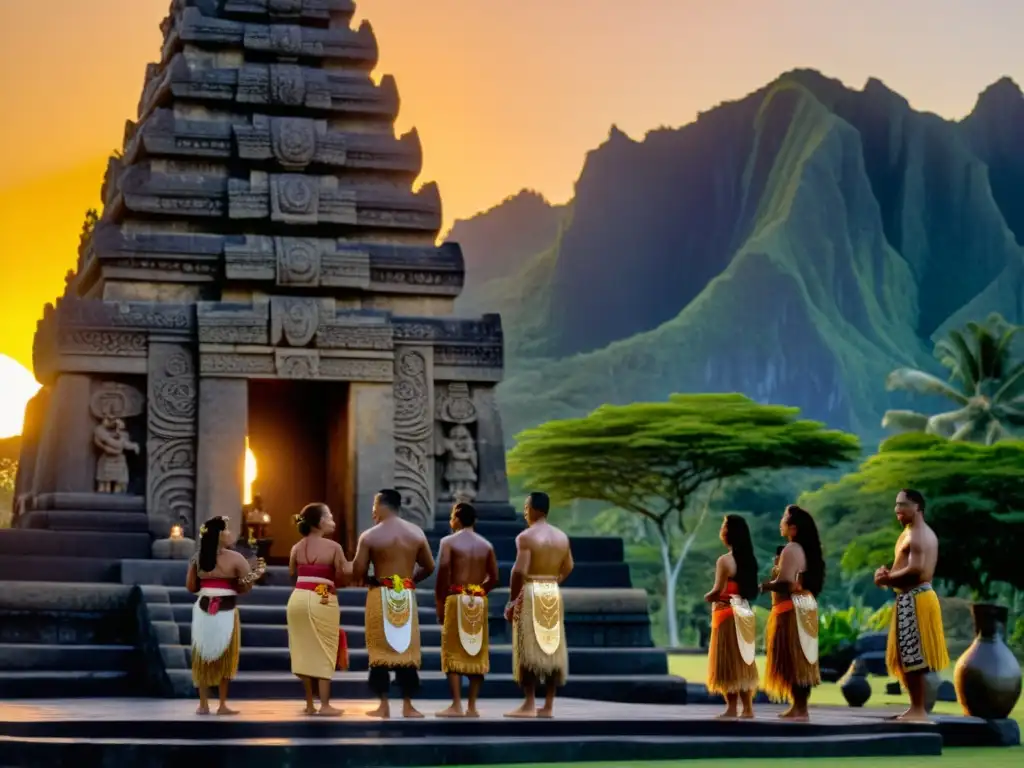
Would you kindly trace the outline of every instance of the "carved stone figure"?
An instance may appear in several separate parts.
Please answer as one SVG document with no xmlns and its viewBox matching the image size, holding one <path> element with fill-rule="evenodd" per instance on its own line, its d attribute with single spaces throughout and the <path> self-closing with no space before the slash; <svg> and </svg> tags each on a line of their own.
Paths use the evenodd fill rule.
<svg viewBox="0 0 1024 768">
<path fill-rule="evenodd" d="M 477 473 L 478 459 L 474 439 L 468 427 L 462 424 L 456 424 L 450 430 L 443 446 L 445 460 L 444 479 L 447 491 L 447 498 L 456 501 L 464 500 L 470 502 L 476 499 L 478 477 Z"/>
<path fill-rule="evenodd" d="M 126 493 L 130 478 L 125 451 L 140 452 L 140 446 L 130 439 L 123 420 L 106 415 L 94 431 L 94 444 L 99 451 L 95 478 L 97 492 L 120 494 Z"/>
</svg>

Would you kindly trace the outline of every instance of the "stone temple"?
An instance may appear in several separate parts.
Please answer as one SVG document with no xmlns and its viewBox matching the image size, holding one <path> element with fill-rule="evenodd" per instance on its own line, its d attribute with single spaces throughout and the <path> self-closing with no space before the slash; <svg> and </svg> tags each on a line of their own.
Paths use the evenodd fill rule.
<svg viewBox="0 0 1024 768">
<path fill-rule="evenodd" d="M 453 490 L 487 506 L 508 504 L 502 431 L 492 392 L 502 373 L 502 330 L 498 315 L 462 320 L 451 315 L 465 275 L 458 245 L 435 245 L 442 219 L 441 199 L 434 183 L 414 189 L 423 153 L 415 130 L 396 139 L 393 127 L 400 103 L 393 78 L 372 82 L 378 47 L 369 24 L 349 29 L 353 6 L 348 0 L 178 0 L 165 21 L 161 61 L 148 67 L 137 118 L 126 125 L 123 147 L 110 161 L 102 190 L 104 214 L 83 236 L 76 270 L 55 306 L 47 308 L 35 339 L 34 371 L 45 388 L 32 405 L 17 491 L 29 527 L 65 506 L 69 495 L 94 493 L 106 472 L 127 469 L 127 498 L 145 507 L 150 535 L 159 541 L 177 524 L 190 534 L 211 514 L 240 515 L 246 437 L 258 461 L 259 491 L 270 514 L 275 555 L 286 554 L 295 538 L 289 518 L 308 500 L 324 499 L 340 518 L 346 544 L 368 526 L 372 495 L 383 486 L 401 490 L 408 518 L 430 529 L 439 508 L 449 509 Z M 112 447 L 98 447 L 97 427 L 108 423 Z M 90 501 L 99 512 L 113 511 L 101 496 Z M 123 425 L 125 446 L 118 444 L 117 419 Z"/>
<path fill-rule="evenodd" d="M 307 501 L 326 501 L 339 521 L 338 536 L 351 558 L 357 534 L 371 525 L 372 496 L 383 486 L 401 490 L 405 515 L 425 529 L 435 552 L 454 497 L 473 499 L 481 515 L 478 530 L 495 544 L 502 583 L 507 586 L 522 520 L 509 503 L 504 437 L 493 391 L 503 375 L 503 341 L 500 317 L 455 318 L 452 307 L 464 283 L 464 263 L 457 244 L 435 245 L 442 221 L 440 191 L 430 182 L 414 190 L 423 154 L 417 132 L 395 138 L 398 92 L 391 77 L 372 80 L 378 44 L 368 23 L 352 30 L 352 0 L 174 0 L 165 21 L 159 62 L 148 66 L 136 119 L 127 123 L 122 149 L 112 157 L 102 186 L 103 214 L 88 221 L 63 295 L 44 314 L 35 338 L 34 370 L 43 388 L 27 409 L 16 495 L 16 528 L 0 531 L 0 698 L 80 695 L 193 696 L 190 668 L 192 598 L 183 585 L 197 527 L 213 514 L 240 519 L 249 489 L 259 494 L 269 518 L 270 562 L 284 558 L 299 535 L 290 519 Z M 645 591 L 633 588 L 619 538 L 580 537 L 573 540 L 576 569 L 566 584 L 566 636 L 571 651 L 569 697 L 685 702 L 686 682 L 668 675 L 666 653 L 653 647 Z M 288 662 L 285 606 L 290 590 L 286 569 L 271 566 L 264 583 L 243 600 L 241 674 L 231 690 L 237 698 L 292 698 L 298 693 Z M 353 671 L 335 677 L 336 697 L 366 697 L 361 590 L 340 591 Z M 508 590 L 499 588 L 491 605 L 492 670 L 484 695 L 514 697 L 509 629 L 501 613 Z M 440 633 L 426 592 L 421 596 L 426 699 L 448 695 L 439 662 Z M 256 485 L 246 488 L 246 444 L 257 459 Z"/>
</svg>

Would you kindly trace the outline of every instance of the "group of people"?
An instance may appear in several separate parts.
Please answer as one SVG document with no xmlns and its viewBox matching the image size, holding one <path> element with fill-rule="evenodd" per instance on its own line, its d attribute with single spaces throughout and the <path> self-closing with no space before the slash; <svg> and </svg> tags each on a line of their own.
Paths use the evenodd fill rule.
<svg viewBox="0 0 1024 768">
<path fill-rule="evenodd" d="M 723 718 L 753 718 L 753 696 L 761 688 L 775 701 L 786 701 L 790 705 L 780 718 L 807 721 L 810 691 L 821 682 L 818 655 L 818 598 L 825 581 L 825 563 L 816 524 L 811 514 L 797 505 L 787 506 L 780 522 L 780 533 L 788 542 L 778 549 L 769 581 L 759 583 L 757 562 L 747 521 L 739 515 L 726 515 L 719 536 L 729 551 L 717 560 L 714 586 L 704 597 L 712 606 L 711 632 L 707 688 L 727 699 Z M 879 566 L 873 579 L 879 588 L 894 590 L 896 597 L 887 645 L 886 661 L 889 672 L 909 691 L 911 707 L 896 719 L 911 721 L 927 721 L 925 674 L 945 668 L 949 662 L 938 598 L 931 585 L 938 559 L 938 538 L 925 521 L 926 501 L 921 493 L 906 488 L 897 495 L 894 512 L 903 529 L 896 542 L 893 566 Z M 765 592 L 771 593 L 772 607 L 765 631 L 766 670 L 762 683 L 756 664 L 756 619 L 749 603 Z"/>
<path fill-rule="evenodd" d="M 288 569 L 296 585 L 286 606 L 291 670 L 304 683 L 306 715 L 337 716 L 343 712 L 330 704 L 333 672 L 348 669 L 348 643 L 341 625 L 337 588 L 366 585 L 365 643 L 369 658 L 369 686 L 380 703 L 369 716 L 390 718 L 389 692 L 392 671 L 403 698 L 403 717 L 423 718 L 411 701 L 419 686 L 421 647 L 416 586 L 436 571 L 435 607 L 441 630 L 441 666 L 450 683 L 452 702 L 438 717 L 479 717 L 476 701 L 489 666 L 488 596 L 500 583 L 494 547 L 475 531 L 476 510 L 470 503 L 458 502 L 452 508 L 450 522 L 453 533 L 441 540 L 436 563 L 423 530 L 400 517 L 401 495 L 392 488 L 378 492 L 373 504 L 373 526 L 359 537 L 354 559 L 349 562 L 340 544 L 332 538 L 336 525 L 330 509 L 322 503 L 309 504 L 295 517 L 302 538 L 291 550 Z M 524 702 L 507 717 L 552 717 L 556 688 L 564 684 L 569 670 L 560 585 L 574 568 L 568 535 L 547 522 L 550 503 L 546 493 L 530 493 L 523 508 L 528 527 L 518 535 L 505 618 L 512 623 L 514 680 L 523 688 Z M 265 563 L 252 564 L 230 547 L 236 542 L 227 518 L 217 516 L 202 525 L 198 551 L 190 563 L 186 587 L 197 596 L 192 618 L 192 675 L 200 697 L 198 714 L 210 714 L 209 689 L 218 688 L 220 715 L 235 714 L 227 705 L 228 686 L 238 670 L 240 637 L 237 601 L 264 573 Z M 462 677 L 470 679 L 467 707 L 462 709 Z M 545 684 L 545 702 L 538 709 L 535 689 Z"/>
</svg>

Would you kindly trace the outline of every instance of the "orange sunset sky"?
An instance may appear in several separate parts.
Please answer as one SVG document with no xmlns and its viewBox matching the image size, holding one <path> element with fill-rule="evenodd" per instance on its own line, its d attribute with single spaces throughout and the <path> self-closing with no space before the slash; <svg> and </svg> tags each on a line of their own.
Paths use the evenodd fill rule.
<svg viewBox="0 0 1024 768">
<path fill-rule="evenodd" d="M 956 119 L 969 112 L 979 91 L 1004 74 L 1024 82 L 1019 36 L 1024 28 L 1024 3 L 1019 0 L 750 0 L 363 0 L 357 18 L 371 18 L 382 51 L 378 74 L 395 74 L 402 99 L 399 131 L 418 126 L 425 148 L 424 178 L 440 182 L 447 224 L 484 209 L 526 186 L 559 203 L 569 198 L 586 152 L 601 143 L 613 122 L 636 139 L 659 125 L 681 126 L 721 101 L 740 97 L 793 67 L 814 67 L 859 89 L 868 76 L 878 76 L 917 107 Z M 121 144 L 124 120 L 134 116 L 146 62 L 155 58 L 160 40 L 158 27 L 170 0 L 0 0 L 0 222 L 0 251 L 2 255 L 0 352 L 30 366 L 32 335 L 43 305 L 61 291 L 64 274 L 73 264 L 84 209 L 96 205 L 106 155 Z"/>
</svg>

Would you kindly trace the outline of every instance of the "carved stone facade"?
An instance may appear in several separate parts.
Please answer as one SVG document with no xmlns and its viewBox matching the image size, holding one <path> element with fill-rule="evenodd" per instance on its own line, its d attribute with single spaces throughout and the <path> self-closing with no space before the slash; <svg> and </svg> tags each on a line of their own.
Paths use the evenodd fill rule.
<svg viewBox="0 0 1024 768">
<path fill-rule="evenodd" d="M 146 76 L 136 119 L 127 125 L 121 150 L 109 161 L 101 192 L 105 211 L 83 231 L 76 269 L 56 305 L 47 307 L 37 329 L 33 361 L 45 394 L 36 400 L 38 433 L 25 440 L 31 483 L 20 482 L 26 496 L 93 490 L 97 440 L 125 446 L 131 472 L 129 494 L 144 494 L 151 535 L 162 540 L 177 523 L 193 534 L 202 515 L 239 513 L 249 425 L 264 424 L 264 434 L 309 435 L 311 462 L 328 481 L 307 479 L 311 498 L 331 498 L 350 535 L 368 522 L 368 505 L 377 489 L 394 485 L 403 493 L 405 516 L 426 528 L 434 525 L 435 506 L 459 497 L 501 506 L 504 459 L 493 389 L 502 377 L 503 341 L 500 317 L 452 318 L 466 268 L 458 244 L 437 245 L 442 203 L 436 184 L 413 185 L 422 167 L 422 146 L 415 130 L 399 137 L 393 132 L 399 97 L 392 77 L 370 78 L 379 53 L 371 27 L 346 25 L 356 10 L 351 0 L 174 0 L 163 24 L 164 44 Z M 117 458 L 100 473 L 121 491 L 125 465 Z M 115 422 L 137 411 L 125 437 Z M 290 419 L 291 430 L 267 427 L 276 419 Z M 293 458 L 309 446 L 284 448 Z M 97 437 L 97 419 L 110 421 Z M 137 460 L 127 443 L 141 445 Z"/>
</svg>

